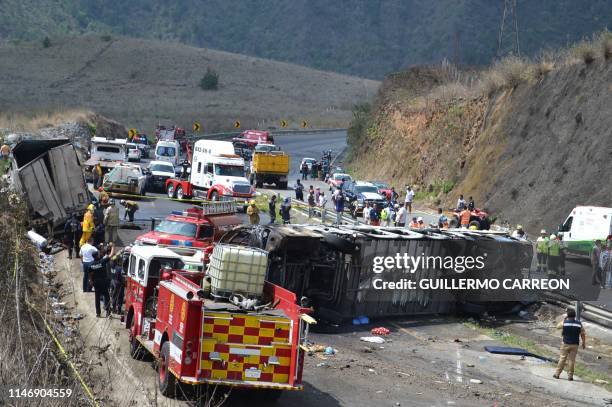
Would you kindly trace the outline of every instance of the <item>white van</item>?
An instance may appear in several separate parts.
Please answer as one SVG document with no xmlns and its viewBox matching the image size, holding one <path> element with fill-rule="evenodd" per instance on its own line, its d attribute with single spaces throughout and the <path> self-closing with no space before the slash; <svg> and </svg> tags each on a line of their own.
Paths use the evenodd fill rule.
<svg viewBox="0 0 612 407">
<path fill-rule="evenodd" d="M 155 161 L 164 161 L 172 163 L 174 166 L 178 166 L 179 162 L 180 147 L 178 142 L 174 140 L 161 140 L 157 142 L 155 153 Z"/>
<path fill-rule="evenodd" d="M 594 241 L 600 239 L 604 245 L 608 236 L 612 235 L 612 208 L 589 206 L 577 206 L 571 212 L 563 224 L 559 225 L 558 231 L 558 235 L 562 236 L 563 245 L 566 249 L 567 253 L 580 256 L 590 256 Z"/>
</svg>

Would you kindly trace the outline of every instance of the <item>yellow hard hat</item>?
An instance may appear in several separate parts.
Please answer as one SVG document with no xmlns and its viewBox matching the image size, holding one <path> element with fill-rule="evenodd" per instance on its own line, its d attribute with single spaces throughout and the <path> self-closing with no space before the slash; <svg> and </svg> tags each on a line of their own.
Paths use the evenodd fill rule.
<svg viewBox="0 0 612 407">
<path fill-rule="evenodd" d="M 256 203 L 256 201 L 254 200 L 250 200 L 250 202 L 248 202 L 252 205 L 255 205 Z"/>
</svg>

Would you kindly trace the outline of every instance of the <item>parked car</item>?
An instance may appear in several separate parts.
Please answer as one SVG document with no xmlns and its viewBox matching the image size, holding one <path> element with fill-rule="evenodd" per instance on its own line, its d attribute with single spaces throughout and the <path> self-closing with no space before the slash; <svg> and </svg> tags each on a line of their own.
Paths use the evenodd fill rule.
<svg viewBox="0 0 612 407">
<path fill-rule="evenodd" d="M 136 162 L 140 162 L 141 158 L 141 152 L 139 148 L 137 147 L 132 147 L 128 149 L 127 158 L 129 162 L 135 161 Z"/>
<path fill-rule="evenodd" d="M 378 193 L 384 197 L 389 198 L 390 198 L 392 192 L 391 188 L 388 183 L 379 181 L 372 181 L 371 183 L 378 188 Z"/>
<path fill-rule="evenodd" d="M 349 174 L 343 173 L 335 173 L 329 178 L 328 182 L 330 191 L 331 191 L 338 187 L 343 181 L 346 182 L 353 182 L 352 178 Z"/>
<path fill-rule="evenodd" d="M 316 163 L 317 161 L 316 159 L 312 158 L 304 157 L 306 158 L 303 158 L 300 164 L 300 170 L 304 164 L 305 163 L 306 163 L 308 167 L 308 171 L 311 171 L 312 169 L 312 165 Z"/>
<path fill-rule="evenodd" d="M 105 175 L 103 181 L 103 187 L 105 191 L 121 194 L 139 195 L 143 196 L 146 195 L 147 175 L 140 165 L 123 163 L 116 166 Z"/>
<path fill-rule="evenodd" d="M 370 203 L 371 205 L 375 203 L 381 207 L 386 201 L 383 195 L 378 193 L 378 188 L 373 183 L 360 181 L 350 182 L 345 185 L 344 191 L 345 199 L 348 205 L 347 206 L 353 215 L 356 216 L 360 214 L 365 206 L 366 202 Z"/>
<path fill-rule="evenodd" d="M 148 178 L 148 182 L 147 187 L 148 190 L 155 190 L 165 192 L 165 185 L 167 179 L 172 178 L 176 176 L 175 168 L 171 163 L 164 161 L 151 161 L 148 167 L 148 171 L 150 174 Z"/>
</svg>

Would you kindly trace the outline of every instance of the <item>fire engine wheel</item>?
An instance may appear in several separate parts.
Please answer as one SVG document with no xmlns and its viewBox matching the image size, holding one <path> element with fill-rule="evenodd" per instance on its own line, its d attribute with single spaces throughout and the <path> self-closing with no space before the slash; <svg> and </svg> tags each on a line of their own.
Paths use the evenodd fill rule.
<svg viewBox="0 0 612 407">
<path fill-rule="evenodd" d="M 167 196 L 172 199 L 173 198 L 175 198 L 175 189 L 173 184 L 169 184 L 167 188 Z"/>
<path fill-rule="evenodd" d="M 216 191 L 212 191 L 211 195 L 209 196 L 211 196 L 211 200 L 214 201 L 218 201 L 219 199 L 219 195 L 217 191 L 215 190 Z"/>
<path fill-rule="evenodd" d="M 162 346 L 160 354 L 159 367 L 158 386 L 161 394 L 167 397 L 173 397 L 175 393 L 176 381 L 176 377 L 168 370 L 169 364 L 169 360 L 170 356 L 169 354 L 170 344 L 167 340 Z"/>
<path fill-rule="evenodd" d="M 133 331 L 134 319 L 132 318 L 130 325 L 130 332 L 129 336 L 130 346 L 130 355 L 133 359 L 138 360 L 142 360 L 145 355 L 144 350 L 141 345 L 139 341 L 134 337 Z"/>
<path fill-rule="evenodd" d="M 184 199 L 184 195 L 183 191 L 182 186 L 179 185 L 176 189 L 176 195 L 177 199 L 181 200 Z"/>
</svg>

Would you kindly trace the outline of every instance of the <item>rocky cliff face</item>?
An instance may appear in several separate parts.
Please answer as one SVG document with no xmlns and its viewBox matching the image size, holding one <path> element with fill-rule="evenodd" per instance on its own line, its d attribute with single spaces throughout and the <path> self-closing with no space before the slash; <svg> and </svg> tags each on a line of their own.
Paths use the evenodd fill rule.
<svg viewBox="0 0 612 407">
<path fill-rule="evenodd" d="M 587 64 L 579 60 L 564 63 L 542 72 L 535 66 L 524 66 L 528 78 L 508 83 L 495 89 L 467 91 L 448 81 L 439 69 L 415 69 L 403 74 L 403 80 L 388 78 L 384 83 L 363 131 L 351 137 L 351 167 L 357 178 L 385 179 L 397 187 L 408 183 L 416 185 L 419 197 L 430 205 L 452 205 L 460 193 L 474 196 L 477 205 L 488 209 L 501 221 L 524 224 L 530 232 L 542 228 L 555 229 L 575 205 L 612 206 L 612 62 L 602 58 Z"/>
</svg>

